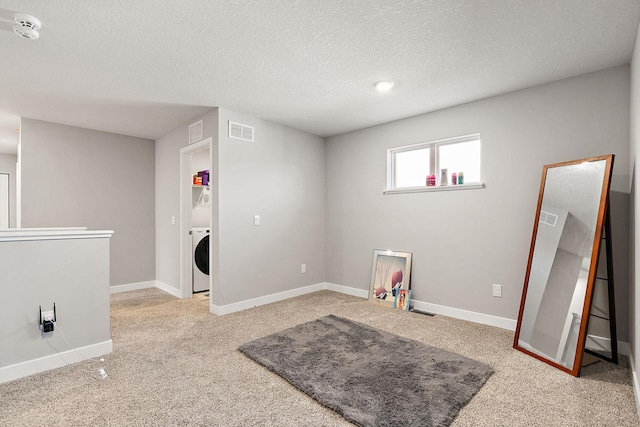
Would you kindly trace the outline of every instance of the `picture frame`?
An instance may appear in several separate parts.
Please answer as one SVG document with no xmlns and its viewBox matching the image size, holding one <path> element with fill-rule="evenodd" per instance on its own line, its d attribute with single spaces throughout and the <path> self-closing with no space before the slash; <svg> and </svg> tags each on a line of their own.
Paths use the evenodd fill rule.
<svg viewBox="0 0 640 427">
<path fill-rule="evenodd" d="M 393 308 L 397 291 L 400 289 L 409 290 L 410 284 L 412 253 L 387 250 L 382 250 L 374 249 L 373 263 L 369 295 L 369 300 Z"/>
<path fill-rule="evenodd" d="M 409 311 L 410 309 L 411 298 L 412 290 L 400 289 L 396 291 L 396 296 L 394 300 L 394 309 L 397 309 L 405 311 Z"/>
</svg>

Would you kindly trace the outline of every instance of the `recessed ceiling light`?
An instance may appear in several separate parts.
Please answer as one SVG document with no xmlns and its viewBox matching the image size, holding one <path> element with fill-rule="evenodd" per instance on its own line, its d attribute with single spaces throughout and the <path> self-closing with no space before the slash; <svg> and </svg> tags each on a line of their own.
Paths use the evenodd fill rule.
<svg viewBox="0 0 640 427">
<path fill-rule="evenodd" d="M 382 92 L 390 90 L 393 87 L 394 83 L 393 81 L 384 80 L 382 81 L 377 81 L 374 85 L 374 86 L 378 91 Z"/>
</svg>

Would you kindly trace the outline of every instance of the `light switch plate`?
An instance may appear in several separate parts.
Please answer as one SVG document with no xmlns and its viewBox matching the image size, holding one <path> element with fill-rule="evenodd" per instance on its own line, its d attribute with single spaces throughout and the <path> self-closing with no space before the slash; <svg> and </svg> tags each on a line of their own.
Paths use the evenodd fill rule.
<svg viewBox="0 0 640 427">
<path fill-rule="evenodd" d="M 493 284 L 493 296 L 496 297 L 501 298 L 502 296 L 502 285 L 497 284 Z"/>
<path fill-rule="evenodd" d="M 259 226 L 260 224 L 260 216 L 258 215 L 254 215 L 253 218 L 253 222 L 254 226 Z"/>
</svg>

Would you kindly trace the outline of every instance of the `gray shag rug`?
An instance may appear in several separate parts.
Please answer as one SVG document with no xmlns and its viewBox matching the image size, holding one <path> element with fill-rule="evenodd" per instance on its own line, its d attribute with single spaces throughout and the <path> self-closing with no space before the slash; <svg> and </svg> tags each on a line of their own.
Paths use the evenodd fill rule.
<svg viewBox="0 0 640 427">
<path fill-rule="evenodd" d="M 449 426 L 458 413 L 480 389 L 493 372 L 492 368 L 488 365 L 445 350 L 430 346 L 336 316 L 330 315 L 244 344 L 238 348 L 242 353 L 279 375 L 323 405 L 335 411 L 351 422 L 363 426 Z"/>
</svg>

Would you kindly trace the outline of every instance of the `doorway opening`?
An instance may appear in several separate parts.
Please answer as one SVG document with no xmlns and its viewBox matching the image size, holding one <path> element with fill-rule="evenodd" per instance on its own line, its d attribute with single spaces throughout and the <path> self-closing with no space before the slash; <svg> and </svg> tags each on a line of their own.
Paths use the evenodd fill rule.
<svg viewBox="0 0 640 427">
<path fill-rule="evenodd" d="M 180 277 L 181 295 L 183 299 L 192 297 L 195 293 L 208 292 L 211 296 L 212 286 L 212 273 L 210 268 L 213 264 L 212 239 L 208 237 L 213 235 L 212 213 L 213 195 L 209 178 L 212 171 L 213 158 L 213 139 L 210 137 L 189 145 L 181 149 L 180 186 L 180 240 L 181 244 L 180 257 Z"/>
</svg>

